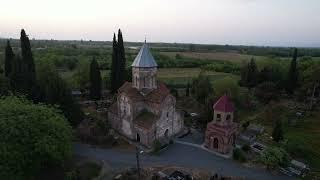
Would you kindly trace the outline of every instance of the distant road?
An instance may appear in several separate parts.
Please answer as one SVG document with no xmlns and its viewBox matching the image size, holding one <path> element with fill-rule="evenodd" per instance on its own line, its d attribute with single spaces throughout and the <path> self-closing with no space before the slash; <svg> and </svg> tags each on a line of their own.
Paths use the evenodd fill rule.
<svg viewBox="0 0 320 180">
<path fill-rule="evenodd" d="M 238 176 L 245 177 L 246 179 L 269 180 L 284 180 L 295 179 L 290 177 L 282 175 L 274 175 L 267 171 L 262 169 L 251 168 L 245 167 L 232 160 L 216 156 L 208 152 L 198 148 L 181 144 L 172 144 L 168 149 L 157 156 L 154 156 L 146 154 L 141 155 L 141 166 L 164 165 L 177 166 L 193 168 L 198 168 L 203 169 L 214 172 L 218 172 L 219 175 L 234 176 Z M 118 168 L 127 167 L 134 167 L 136 164 L 135 153 L 133 152 L 121 151 L 113 149 L 103 149 L 91 147 L 90 145 L 79 144 L 75 144 L 74 147 L 75 154 L 83 156 L 90 158 L 104 160 L 112 165 L 112 167 Z"/>
</svg>

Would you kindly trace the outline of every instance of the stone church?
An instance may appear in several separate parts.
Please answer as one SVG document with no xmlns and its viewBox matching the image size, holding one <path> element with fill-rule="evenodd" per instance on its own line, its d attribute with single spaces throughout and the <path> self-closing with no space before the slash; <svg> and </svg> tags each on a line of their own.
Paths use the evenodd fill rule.
<svg viewBox="0 0 320 180">
<path fill-rule="evenodd" d="M 225 96 L 220 97 L 218 101 L 213 105 L 214 114 L 213 115 L 213 120 L 207 124 L 207 128 L 205 134 L 205 146 L 209 149 L 216 151 L 223 154 L 231 152 L 235 143 L 236 133 L 237 135 L 238 124 L 233 121 L 234 115 L 234 106 L 233 104 L 227 95 L 223 95 Z"/>
<path fill-rule="evenodd" d="M 152 147 L 154 140 L 168 140 L 173 136 L 181 131 L 184 126 L 183 121 L 183 117 L 180 113 L 176 111 L 176 100 L 174 96 L 170 94 L 170 91 L 165 84 L 157 80 L 157 68 L 158 66 L 150 51 L 146 42 L 145 42 L 141 48 L 132 65 L 132 82 L 125 82 L 118 90 L 117 100 L 110 108 L 108 115 L 109 122 L 113 128 L 121 134 L 132 140 L 135 140 L 148 147 Z"/>
</svg>

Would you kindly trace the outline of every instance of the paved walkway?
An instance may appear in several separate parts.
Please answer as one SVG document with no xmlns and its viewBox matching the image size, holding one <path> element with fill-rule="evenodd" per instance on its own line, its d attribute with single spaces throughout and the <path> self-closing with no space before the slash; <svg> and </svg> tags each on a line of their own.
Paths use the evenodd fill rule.
<svg viewBox="0 0 320 180">
<path fill-rule="evenodd" d="M 270 180 L 280 180 L 293 179 L 283 175 L 274 175 L 263 169 L 250 168 L 242 166 L 242 165 L 229 159 L 226 159 L 215 155 L 200 148 L 176 143 L 171 145 L 166 151 L 161 152 L 159 156 L 154 156 L 146 154 L 141 155 L 141 166 L 167 165 L 174 166 L 179 166 L 193 168 L 198 168 L 207 170 L 212 172 L 216 172 L 221 175 L 246 177 L 247 179 Z M 88 145 L 80 144 L 75 144 L 74 147 L 75 154 L 88 157 L 90 158 L 104 160 L 110 164 L 115 168 L 132 167 L 136 165 L 135 152 L 128 152 L 111 149 L 106 149 L 94 148 Z"/>
<path fill-rule="evenodd" d="M 187 142 L 176 140 L 175 139 L 175 143 L 181 144 L 194 147 L 199 148 L 215 155 L 218 156 L 229 159 L 232 157 L 232 153 L 231 152 L 228 154 L 221 154 L 214 151 L 212 151 L 208 149 L 203 145 L 205 144 L 200 144 L 202 145 Z"/>
</svg>

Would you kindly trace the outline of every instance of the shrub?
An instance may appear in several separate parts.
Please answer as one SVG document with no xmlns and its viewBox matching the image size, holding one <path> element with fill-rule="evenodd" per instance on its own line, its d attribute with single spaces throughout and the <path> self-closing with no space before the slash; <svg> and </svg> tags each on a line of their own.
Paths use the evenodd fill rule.
<svg viewBox="0 0 320 180">
<path fill-rule="evenodd" d="M 155 140 L 153 146 L 153 151 L 156 152 L 160 151 L 162 146 L 162 145 L 159 140 Z"/>
<path fill-rule="evenodd" d="M 173 144 L 175 142 L 171 139 L 170 138 L 169 144 Z"/>
<path fill-rule="evenodd" d="M 277 147 L 269 147 L 264 151 L 263 152 L 259 158 L 259 161 L 265 165 L 266 165 L 268 169 L 272 168 L 271 169 L 282 166 L 286 166 L 289 162 L 289 156 L 285 150 L 281 148 Z"/>
<path fill-rule="evenodd" d="M 256 87 L 255 91 L 255 95 L 261 102 L 266 103 L 270 102 L 271 100 L 275 100 L 277 99 L 279 95 L 279 91 L 275 83 L 271 82 L 263 82 Z"/>
<path fill-rule="evenodd" d="M 242 124 L 243 129 L 246 130 L 249 125 L 250 125 L 250 121 L 246 121 L 246 122 Z"/>
<path fill-rule="evenodd" d="M 249 152 L 251 149 L 251 148 L 248 144 L 244 144 L 246 145 L 243 145 L 241 149 L 245 152 Z"/>
<path fill-rule="evenodd" d="M 241 149 L 237 148 L 233 150 L 233 159 L 238 161 L 241 162 L 246 162 L 247 159 L 246 158 L 245 154 Z"/>
<path fill-rule="evenodd" d="M 282 120 L 276 120 L 273 130 L 272 135 L 272 137 L 275 142 L 279 142 L 284 139 L 283 125 Z"/>
</svg>

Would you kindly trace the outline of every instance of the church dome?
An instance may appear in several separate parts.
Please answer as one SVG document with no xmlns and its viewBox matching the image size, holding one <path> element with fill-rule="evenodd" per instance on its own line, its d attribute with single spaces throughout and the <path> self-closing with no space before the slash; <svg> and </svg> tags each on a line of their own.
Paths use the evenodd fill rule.
<svg viewBox="0 0 320 180">
<path fill-rule="evenodd" d="M 135 59 L 131 66 L 134 67 L 138 67 L 147 68 L 156 67 L 158 66 L 149 49 L 147 44 L 145 43 L 144 43 Z"/>
</svg>

